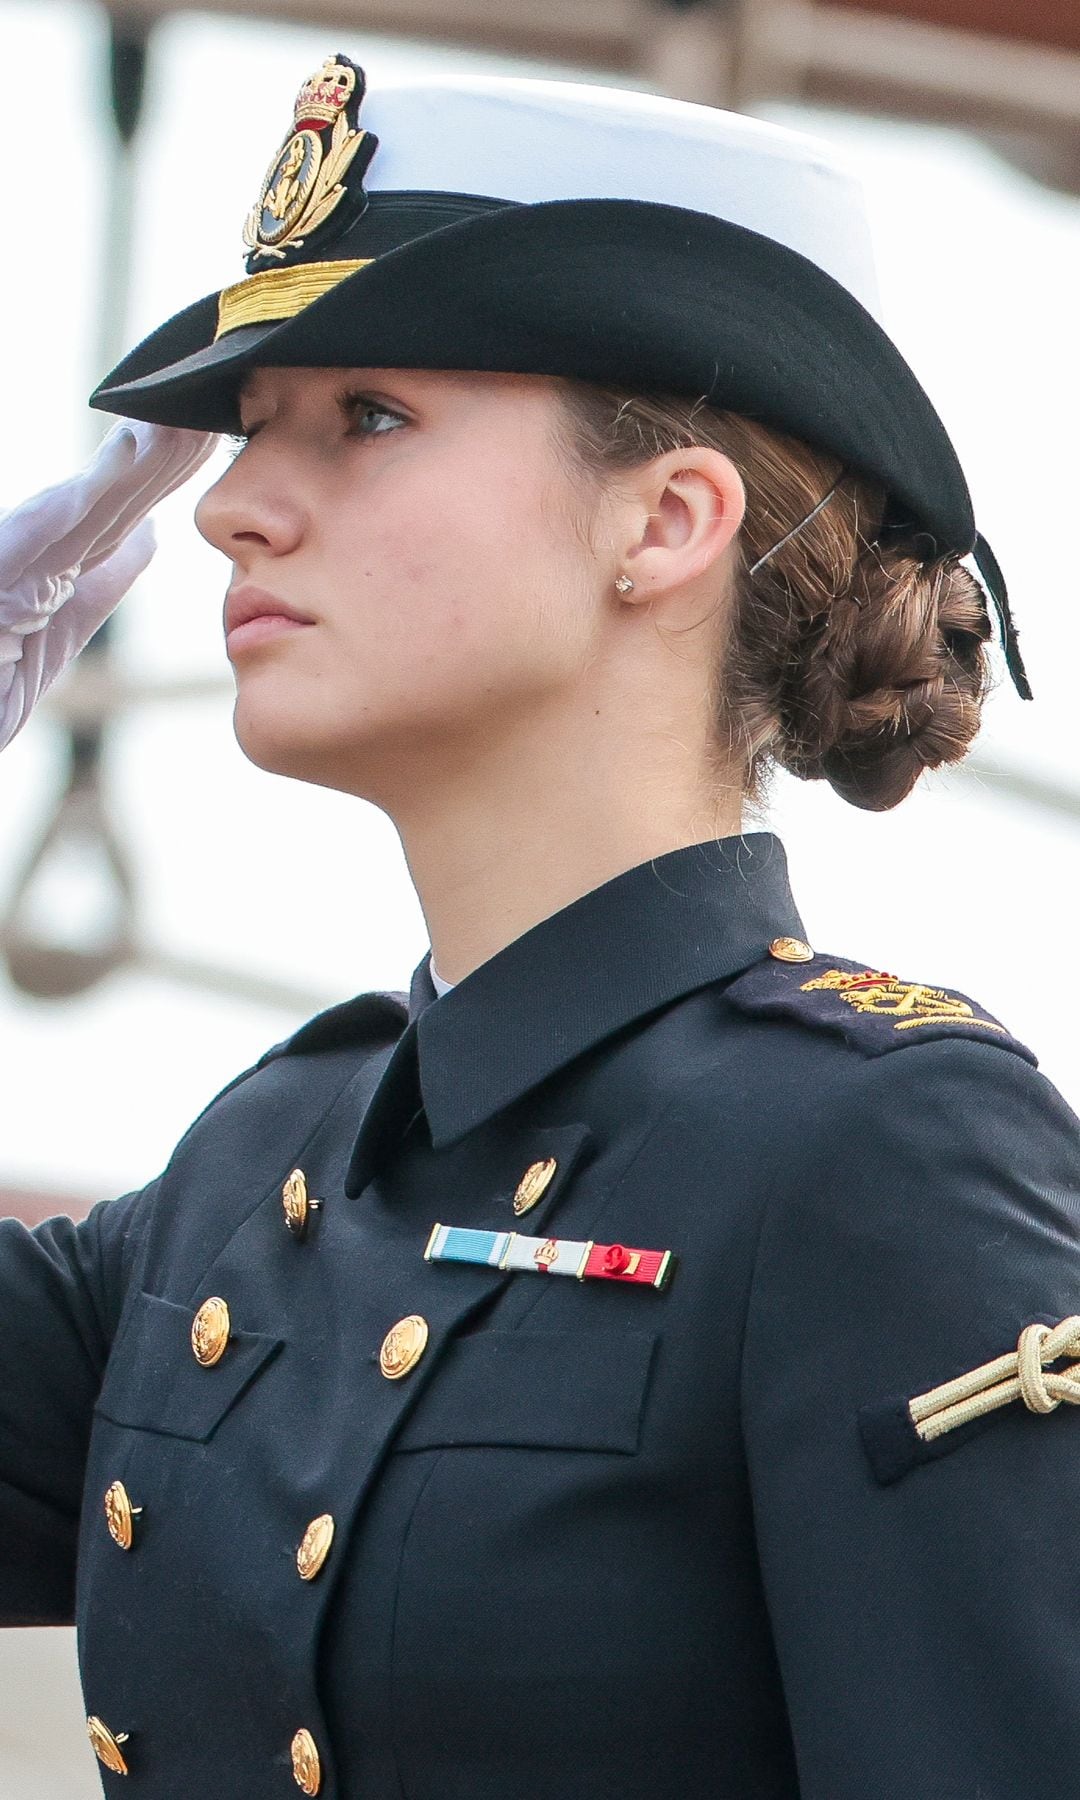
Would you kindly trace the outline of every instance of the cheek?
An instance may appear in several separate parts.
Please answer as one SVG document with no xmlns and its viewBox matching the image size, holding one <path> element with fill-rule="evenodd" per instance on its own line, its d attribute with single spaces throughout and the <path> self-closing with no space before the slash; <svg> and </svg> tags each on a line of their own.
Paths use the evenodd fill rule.
<svg viewBox="0 0 1080 1800">
<path fill-rule="evenodd" d="M 246 754 L 264 768 L 351 789 L 364 768 L 373 782 L 381 766 L 401 774 L 415 751 L 446 759 L 455 745 L 517 734 L 557 713 L 591 658 L 602 619 L 595 592 L 595 572 L 567 519 L 549 472 L 536 476 L 537 455 L 524 456 L 513 446 L 482 461 L 465 445 L 459 458 L 442 456 L 436 469 L 422 457 L 388 459 L 385 477 L 331 492 L 328 482 L 318 498 L 325 527 L 318 542 L 306 543 L 296 564 L 297 587 L 289 596 L 320 616 L 321 628 L 249 661 L 240 681 L 233 727 Z"/>
<path fill-rule="evenodd" d="M 342 617 L 343 628 L 379 662 L 392 658 L 415 676 L 472 691 L 546 681 L 561 668 L 586 625 L 583 559 L 568 528 L 557 523 L 549 497 L 537 482 L 513 478 L 491 465 L 471 471 L 468 487 L 417 481 L 413 495 L 401 482 L 387 495 L 389 505 L 372 509 L 372 529 L 359 546 L 347 590 L 353 601 Z"/>
</svg>

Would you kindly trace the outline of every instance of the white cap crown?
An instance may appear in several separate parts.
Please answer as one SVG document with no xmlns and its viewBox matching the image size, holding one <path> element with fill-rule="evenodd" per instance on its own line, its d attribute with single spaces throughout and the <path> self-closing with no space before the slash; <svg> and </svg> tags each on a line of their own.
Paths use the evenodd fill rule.
<svg viewBox="0 0 1080 1800">
<path fill-rule="evenodd" d="M 868 214 L 861 179 L 833 146 L 814 136 L 721 109 L 627 89 L 534 79 L 446 74 L 369 84 L 359 122 L 377 135 L 380 144 L 364 181 L 368 192 L 411 190 L 485 195 L 523 203 L 585 198 L 635 199 L 688 208 L 752 229 L 804 255 L 837 280 L 880 321 L 880 304 Z"/>
</svg>

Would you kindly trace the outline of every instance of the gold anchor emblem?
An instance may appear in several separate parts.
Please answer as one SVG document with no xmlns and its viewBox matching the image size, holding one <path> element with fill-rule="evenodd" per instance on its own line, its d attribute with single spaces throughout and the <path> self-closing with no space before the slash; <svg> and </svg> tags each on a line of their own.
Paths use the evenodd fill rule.
<svg viewBox="0 0 1080 1800">
<path fill-rule="evenodd" d="M 392 1327 L 385 1336 L 380 1352 L 380 1365 L 383 1375 L 388 1379 L 399 1379 L 410 1371 L 419 1360 L 427 1343 L 429 1332 L 426 1320 L 421 1315 L 408 1315 Z"/>
<path fill-rule="evenodd" d="M 292 1741 L 291 1752 L 294 1780 L 306 1796 L 316 1796 L 319 1792 L 322 1778 L 319 1754 L 311 1733 L 304 1728 L 296 1732 Z"/>
<path fill-rule="evenodd" d="M 224 1354 L 230 1337 L 230 1316 L 227 1304 L 221 1297 L 213 1296 L 201 1305 L 194 1317 L 191 1332 L 191 1343 L 196 1360 L 204 1367 L 214 1366 Z"/>
<path fill-rule="evenodd" d="M 294 1168 L 283 1184 L 282 1196 L 286 1225 L 292 1235 L 299 1240 L 303 1239 L 308 1229 L 310 1213 L 321 1208 L 322 1202 L 309 1196 L 305 1173 L 301 1168 Z"/>
<path fill-rule="evenodd" d="M 143 1507 L 133 1507 L 123 1482 L 117 1480 L 112 1483 L 105 1494 L 104 1504 L 107 1527 L 111 1536 L 120 1548 L 126 1551 L 132 1548 L 134 1536 L 133 1519 L 142 1513 Z"/>
<path fill-rule="evenodd" d="M 536 1204 L 548 1187 L 556 1171 L 557 1163 L 555 1158 L 549 1157 L 530 1164 L 519 1181 L 512 1203 L 514 1214 L 520 1217 Z"/>
<path fill-rule="evenodd" d="M 303 1580 L 310 1581 L 317 1575 L 325 1562 L 333 1540 L 335 1525 L 333 1517 L 329 1514 L 323 1514 L 312 1520 L 305 1532 L 297 1551 L 296 1559 L 298 1572 Z"/>
<path fill-rule="evenodd" d="M 87 1732 L 94 1751 L 100 1762 L 113 1773 L 125 1775 L 129 1773 L 128 1765 L 119 1746 L 127 1742 L 129 1734 L 125 1732 L 113 1734 L 100 1718 L 91 1714 L 87 1719 Z"/>
</svg>

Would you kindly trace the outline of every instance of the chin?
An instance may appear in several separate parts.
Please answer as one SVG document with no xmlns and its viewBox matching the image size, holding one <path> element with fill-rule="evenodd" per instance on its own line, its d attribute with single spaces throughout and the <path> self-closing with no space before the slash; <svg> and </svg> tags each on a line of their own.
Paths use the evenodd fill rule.
<svg viewBox="0 0 1080 1800">
<path fill-rule="evenodd" d="M 234 709 L 233 728 L 238 745 L 247 759 L 268 773 L 308 780 L 317 780 L 319 770 L 329 758 L 329 748 L 315 742 L 301 710 L 269 713 L 264 709 L 244 705 L 242 698 L 238 698 Z"/>
<path fill-rule="evenodd" d="M 234 736 L 246 759 L 266 773 L 344 792 L 365 795 L 363 776 L 366 759 L 364 746 L 351 739 L 347 745 L 330 736 L 314 734 L 310 717 L 302 707 L 269 713 L 263 708 L 245 706 L 239 696 L 233 714 Z"/>
</svg>

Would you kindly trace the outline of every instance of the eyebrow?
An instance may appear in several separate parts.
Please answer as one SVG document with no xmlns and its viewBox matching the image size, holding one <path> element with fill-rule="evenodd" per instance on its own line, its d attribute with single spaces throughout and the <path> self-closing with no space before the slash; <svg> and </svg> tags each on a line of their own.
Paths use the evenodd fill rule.
<svg viewBox="0 0 1080 1800">
<path fill-rule="evenodd" d="M 374 380 L 362 380 L 361 374 L 357 374 L 350 383 L 346 376 L 341 376 L 347 386 L 335 393 L 338 412 L 349 412 L 350 394 L 365 394 L 376 391 L 380 384 Z M 246 403 L 251 404 L 250 387 L 252 387 L 252 376 L 247 374 L 236 390 L 236 413 Z"/>
</svg>

